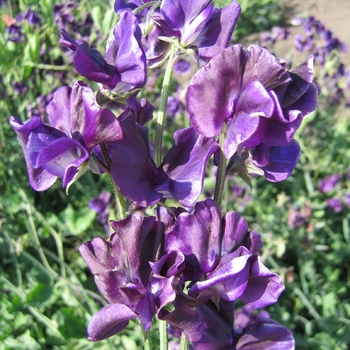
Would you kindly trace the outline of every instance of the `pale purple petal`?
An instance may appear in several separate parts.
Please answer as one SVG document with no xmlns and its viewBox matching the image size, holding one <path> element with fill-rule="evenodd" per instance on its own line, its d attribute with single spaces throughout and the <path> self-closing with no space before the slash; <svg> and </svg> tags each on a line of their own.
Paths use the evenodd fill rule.
<svg viewBox="0 0 350 350">
<path fill-rule="evenodd" d="M 245 291 L 248 281 L 250 266 L 249 260 L 252 255 L 245 247 L 241 247 L 233 253 L 227 254 L 222 257 L 220 262 L 217 267 L 213 271 L 206 274 L 205 280 L 197 282 L 193 285 L 189 291 L 189 295 L 194 296 L 207 289 L 213 289 L 222 299 L 229 301 L 233 301 L 239 298 Z"/>
<path fill-rule="evenodd" d="M 42 166 L 50 173 L 58 177 L 62 177 L 62 187 L 66 187 L 68 184 L 74 177 L 79 167 L 89 159 L 89 155 L 86 149 L 76 140 L 66 137 L 62 137 L 52 142 L 47 146 L 41 149 L 37 158 L 36 167 Z M 33 133 L 29 139 L 28 146 L 29 148 L 34 142 L 35 144 L 37 139 Z"/>
<path fill-rule="evenodd" d="M 89 151 L 94 146 L 101 143 L 116 141 L 122 138 L 122 131 L 119 122 L 112 112 L 107 109 L 101 108 L 97 103 L 92 90 L 84 82 L 76 82 L 72 88 L 66 86 L 60 88 L 55 92 L 52 100 L 47 107 L 47 112 L 51 126 L 63 132 L 68 136 L 77 140 L 85 145 Z"/>
<path fill-rule="evenodd" d="M 239 213 L 233 211 L 229 211 L 231 212 L 226 213 L 223 219 L 223 230 L 224 230 L 222 238 L 221 249 L 222 254 L 230 253 L 240 245 L 244 238 L 247 234 L 248 229 L 248 225 L 246 221 Z"/>
<path fill-rule="evenodd" d="M 40 117 L 34 117 L 29 120 L 24 124 L 18 119 L 14 117 L 11 117 L 9 122 L 13 129 L 14 129 L 21 144 L 24 155 L 25 160 L 30 184 L 34 190 L 39 191 L 44 191 L 51 187 L 55 183 L 57 176 L 52 175 L 43 167 L 35 168 L 32 164 L 27 148 L 28 140 L 29 137 L 33 131 L 40 132 L 50 135 L 50 133 L 57 134 L 56 138 L 63 134 L 58 131 L 43 124 Z"/>
</svg>

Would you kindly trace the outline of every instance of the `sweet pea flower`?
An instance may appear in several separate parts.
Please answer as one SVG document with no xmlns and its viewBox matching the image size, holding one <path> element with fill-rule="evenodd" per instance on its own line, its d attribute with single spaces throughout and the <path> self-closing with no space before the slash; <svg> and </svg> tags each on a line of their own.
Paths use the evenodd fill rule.
<svg viewBox="0 0 350 350">
<path fill-rule="evenodd" d="M 300 125 L 303 118 L 315 110 L 317 102 L 318 86 L 313 82 L 312 57 L 299 66 L 288 72 L 280 62 L 269 52 L 265 49 L 256 45 L 252 45 L 246 50 L 240 45 L 235 45 L 222 51 L 194 75 L 189 85 L 186 95 L 186 106 L 190 121 L 195 130 L 202 135 L 208 137 L 216 137 L 222 132 L 225 136 L 222 150 L 228 161 L 236 154 L 241 155 L 245 149 L 254 153 L 254 148 L 260 146 L 260 150 L 255 150 L 255 163 L 259 159 L 265 159 L 262 165 L 266 174 L 272 171 L 271 180 L 277 163 L 288 153 L 288 168 L 285 174 L 275 176 L 277 182 L 289 176 L 299 157 L 299 147 L 293 139 L 295 132 Z M 205 105 L 202 101 L 209 101 Z"/>
<path fill-rule="evenodd" d="M 295 349 L 295 342 L 290 330 L 289 330 L 270 318 L 267 312 L 261 312 L 256 316 L 251 314 L 246 316 L 244 320 L 234 312 L 234 306 L 232 302 L 227 302 L 220 299 L 214 303 L 210 300 L 201 304 L 194 309 L 187 308 L 183 305 L 176 307 L 174 311 L 168 314 L 161 315 L 172 327 L 182 332 L 191 343 L 194 350 L 229 350 L 274 349 L 291 350 Z M 237 328 L 233 315 L 238 318 L 240 322 L 239 327 L 245 324 L 243 328 Z"/>
<path fill-rule="evenodd" d="M 161 27 L 168 38 L 175 38 L 178 42 L 180 47 L 185 48 L 198 48 L 198 56 L 205 58 L 210 58 L 221 51 L 222 49 L 226 48 L 231 38 L 232 33 L 240 14 L 240 6 L 235 0 L 229 5 L 221 9 L 216 9 L 210 0 L 162 0 L 159 10 L 152 15 L 152 19 Z"/>
<path fill-rule="evenodd" d="M 112 221 L 111 226 L 116 231 L 110 235 L 108 242 L 100 236 L 80 246 L 79 251 L 89 267 L 95 278 L 95 282 L 100 292 L 109 304 L 97 312 L 92 318 L 88 326 L 88 339 L 95 341 L 107 338 L 121 331 L 128 323 L 130 319 L 137 318 L 146 332 L 152 324 L 152 317 L 167 304 L 175 300 L 175 293 L 171 285 L 173 277 L 168 278 L 153 274 L 149 262 L 157 260 L 163 255 L 164 224 L 158 221 L 153 217 L 140 217 L 136 215 L 131 215 L 125 219 L 118 221 Z"/>
<path fill-rule="evenodd" d="M 25 159 L 31 186 L 37 191 L 44 191 L 53 185 L 58 177 L 62 177 L 62 186 L 65 187 L 72 181 L 80 166 L 89 161 L 89 155 L 93 148 L 100 143 L 111 142 L 122 138 L 122 132 L 118 121 L 112 112 L 99 106 L 96 101 L 92 90 L 84 82 L 76 82 L 72 88 L 67 86 L 59 88 L 54 94 L 52 100 L 47 107 L 49 125 L 44 124 L 39 117 L 35 116 L 23 124 L 20 120 L 14 117 L 10 117 L 10 124 L 14 129 L 21 143 Z"/>
<path fill-rule="evenodd" d="M 110 91 L 114 94 L 123 95 L 143 87 L 146 82 L 146 57 L 140 43 L 141 39 L 141 31 L 138 25 L 137 18 L 129 12 L 125 11 L 121 15 L 120 19 L 114 29 L 112 37 L 108 42 L 105 56 L 103 57 L 101 53 L 94 48 L 90 48 L 87 42 L 83 40 L 75 40 L 62 28 L 60 42 L 74 52 L 73 63 L 78 73 L 85 77 L 102 85 L 102 89 Z"/>
<path fill-rule="evenodd" d="M 124 114 L 119 119 L 124 136 L 121 140 L 108 144 L 111 156 L 110 170 L 114 181 L 120 189 L 122 195 L 142 206 L 152 206 L 163 198 L 173 198 L 186 207 L 191 208 L 200 195 L 202 191 L 207 160 L 214 154 L 218 147 L 216 141 L 199 135 L 192 127 L 176 131 L 174 135 L 175 143 L 163 160 L 162 164 L 157 169 L 150 155 L 148 137 L 146 128 L 137 124 L 131 115 Z"/>
<path fill-rule="evenodd" d="M 216 203 L 209 198 L 204 201 L 197 202 L 192 213 L 184 212 L 178 216 L 172 229 L 167 233 L 165 241 L 165 250 L 168 254 L 173 251 L 182 253 L 185 257 L 185 266 L 182 272 L 185 281 L 191 281 L 188 292 L 188 299 L 193 306 L 196 299 L 202 301 L 203 296 L 207 299 L 216 295 L 227 301 L 232 301 L 239 299 L 255 308 L 260 308 L 276 302 L 284 287 L 280 277 L 267 269 L 263 264 L 257 254 L 262 245 L 259 234 L 255 231 L 248 232 L 248 223 L 236 212 L 230 211 L 221 218 L 221 213 Z"/>
<path fill-rule="evenodd" d="M 324 178 L 318 182 L 317 186 L 320 191 L 325 194 L 329 192 L 335 188 L 342 178 L 342 174 L 333 174 Z"/>
</svg>

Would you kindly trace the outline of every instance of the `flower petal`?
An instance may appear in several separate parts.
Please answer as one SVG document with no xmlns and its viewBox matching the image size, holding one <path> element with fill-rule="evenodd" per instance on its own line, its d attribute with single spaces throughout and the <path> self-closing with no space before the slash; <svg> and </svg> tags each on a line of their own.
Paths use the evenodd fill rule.
<svg viewBox="0 0 350 350">
<path fill-rule="evenodd" d="M 239 45 L 235 45 L 224 50 L 212 58 L 210 62 L 202 68 L 193 76 L 186 93 L 186 106 L 190 121 L 195 130 L 200 134 L 206 137 L 214 137 L 219 134 L 224 124 L 225 120 L 233 115 L 239 95 L 245 58 L 244 49 Z"/>
<path fill-rule="evenodd" d="M 106 306 L 97 312 L 91 319 L 87 328 L 88 338 L 91 341 L 97 341 L 105 339 L 109 337 L 118 333 L 124 329 L 132 318 L 136 318 L 138 316 L 130 308 L 124 305 L 120 304 L 112 304 Z"/>
</svg>

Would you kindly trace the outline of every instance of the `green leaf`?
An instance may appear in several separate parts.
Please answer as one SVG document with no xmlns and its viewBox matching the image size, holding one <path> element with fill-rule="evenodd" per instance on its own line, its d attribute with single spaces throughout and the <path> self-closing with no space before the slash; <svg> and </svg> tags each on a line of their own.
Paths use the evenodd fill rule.
<svg viewBox="0 0 350 350">
<path fill-rule="evenodd" d="M 64 235 L 79 235 L 83 233 L 90 227 L 96 216 L 96 213 L 87 207 L 79 210 L 74 210 L 72 206 L 68 205 L 66 209 L 61 213 L 60 217 L 64 221 L 69 232 Z"/>
<path fill-rule="evenodd" d="M 45 284 L 38 282 L 34 287 L 29 293 L 26 300 L 29 305 L 40 308 L 46 307 L 53 304 L 56 300 L 57 299 L 55 296 L 53 286 L 50 284 Z"/>
</svg>

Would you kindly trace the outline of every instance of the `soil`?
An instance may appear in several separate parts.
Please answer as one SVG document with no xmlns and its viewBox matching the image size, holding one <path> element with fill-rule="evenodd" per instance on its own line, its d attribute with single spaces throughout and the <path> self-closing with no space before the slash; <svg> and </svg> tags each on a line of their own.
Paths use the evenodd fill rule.
<svg viewBox="0 0 350 350">
<path fill-rule="evenodd" d="M 280 3 L 283 8 L 287 18 L 291 19 L 298 16 L 305 14 L 309 16 L 313 16 L 324 24 L 326 28 L 332 31 L 335 36 L 339 38 L 342 42 L 346 43 L 348 47 L 348 52 L 342 55 L 342 61 L 350 68 L 350 0 L 280 0 Z"/>
</svg>

